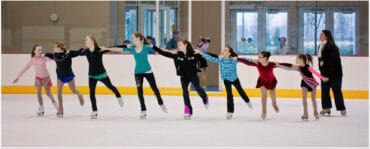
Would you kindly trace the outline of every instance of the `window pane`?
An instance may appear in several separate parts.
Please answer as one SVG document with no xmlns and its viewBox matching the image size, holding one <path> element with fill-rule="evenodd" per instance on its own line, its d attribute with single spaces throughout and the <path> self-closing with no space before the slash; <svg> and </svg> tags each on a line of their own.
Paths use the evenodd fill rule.
<svg viewBox="0 0 370 149">
<path fill-rule="evenodd" d="M 238 54 L 256 54 L 258 53 L 257 46 L 258 28 L 257 30 L 258 24 L 258 17 L 257 12 L 237 12 L 237 20 L 236 18 L 237 24 L 237 32 L 236 36 L 237 42 L 237 46 L 236 50 Z"/>
<path fill-rule="evenodd" d="M 287 54 L 289 50 L 288 44 L 287 43 L 288 39 L 287 32 L 287 12 L 280 12 L 282 11 L 274 12 L 270 12 L 270 11 L 266 13 L 266 50 L 271 52 L 273 54 Z M 285 37 L 286 42 L 282 42 L 281 46 L 279 40 L 280 37 Z"/>
<path fill-rule="evenodd" d="M 125 39 L 123 40 L 131 40 L 131 34 L 137 31 L 137 9 L 135 8 L 126 7 L 125 18 L 125 37 L 124 35 Z"/>
<path fill-rule="evenodd" d="M 179 2 L 177 1 L 160 1 L 161 14 L 160 31 L 160 41 L 161 41 L 159 46 L 165 48 L 169 49 L 173 49 L 177 48 L 177 44 L 176 40 L 170 40 L 174 37 L 172 37 L 172 33 L 175 31 L 179 31 L 177 20 L 178 20 L 178 12 Z"/>
<path fill-rule="evenodd" d="M 156 19 L 156 14 L 155 10 L 153 10 L 145 9 L 144 12 L 144 36 L 150 36 L 155 37 L 156 31 L 155 33 L 156 29 L 156 24 L 157 26 Z"/>
<path fill-rule="evenodd" d="M 334 34 L 333 32 L 334 39 L 340 51 L 340 54 L 347 55 L 355 55 L 355 43 L 356 39 L 355 35 L 356 25 L 356 16 L 355 12 L 335 12 L 334 15 Z"/>
<path fill-rule="evenodd" d="M 320 39 L 320 33 L 324 28 L 325 30 L 325 13 L 323 12 L 317 13 L 317 17 L 314 12 L 305 12 L 304 15 L 304 33 L 303 41 L 304 53 L 308 53 L 314 55 L 318 54 L 317 53 L 317 45 L 319 45 Z M 315 32 L 316 33 L 316 45 L 315 43 Z M 317 18 L 315 23 L 315 17 Z"/>
</svg>

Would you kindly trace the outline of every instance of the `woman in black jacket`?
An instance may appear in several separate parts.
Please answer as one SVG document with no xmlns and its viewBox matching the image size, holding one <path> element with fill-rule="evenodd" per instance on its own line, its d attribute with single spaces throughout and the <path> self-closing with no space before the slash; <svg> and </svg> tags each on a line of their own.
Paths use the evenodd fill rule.
<svg viewBox="0 0 370 149">
<path fill-rule="evenodd" d="M 203 57 L 199 54 L 195 54 L 195 53 L 189 41 L 185 40 L 178 40 L 178 47 L 179 51 L 171 51 L 163 49 L 161 49 L 155 46 L 153 48 L 155 51 L 162 55 L 175 60 L 176 66 L 177 75 L 180 76 L 181 83 L 183 92 L 184 104 L 185 102 L 184 117 L 186 119 L 190 119 L 192 115 L 192 107 L 190 101 L 188 90 L 189 84 L 192 83 L 199 95 L 201 97 L 206 108 L 208 108 L 208 97 L 206 93 L 202 87 L 201 87 L 199 82 L 199 78 L 197 74 L 199 68 L 198 64 L 201 58 Z"/>
<path fill-rule="evenodd" d="M 333 90 L 336 108 L 339 112 L 340 110 L 342 116 L 346 116 L 346 109 L 344 103 L 341 86 L 342 86 L 342 77 L 343 75 L 341 61 L 340 57 L 339 50 L 334 41 L 331 32 L 328 30 L 323 30 L 320 35 L 320 43 L 318 56 L 319 58 L 319 68 L 322 75 L 329 78 L 328 82 L 321 81 L 321 86 L 322 92 L 321 96 L 322 100 L 322 106 L 323 110 L 319 113 L 323 115 L 331 113 L 330 109 L 332 108 L 330 93 L 330 88 Z"/>
</svg>

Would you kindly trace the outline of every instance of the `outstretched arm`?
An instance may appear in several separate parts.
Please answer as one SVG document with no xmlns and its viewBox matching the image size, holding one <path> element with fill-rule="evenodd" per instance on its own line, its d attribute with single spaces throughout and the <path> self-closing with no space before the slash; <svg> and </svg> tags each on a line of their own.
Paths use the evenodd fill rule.
<svg viewBox="0 0 370 149">
<path fill-rule="evenodd" d="M 84 48 L 80 48 L 79 50 L 69 50 L 69 54 L 70 54 L 72 58 L 82 55 L 82 53 L 84 50 Z"/>
<path fill-rule="evenodd" d="M 23 68 L 13 82 L 14 85 L 17 81 L 18 83 L 19 78 L 32 66 L 32 59 L 30 60 L 29 61 L 26 66 L 23 67 Z"/>
<path fill-rule="evenodd" d="M 250 66 L 257 66 L 257 63 L 252 60 L 254 59 L 242 58 L 237 58 L 238 61 Z"/>
<path fill-rule="evenodd" d="M 156 46 L 151 45 L 148 47 L 152 47 L 153 50 L 159 53 L 159 54 L 169 58 L 176 58 L 176 54 L 168 51 L 169 50 L 164 50 L 160 48 L 159 48 Z"/>
<path fill-rule="evenodd" d="M 54 56 L 53 53 L 45 53 L 44 56 L 52 60 L 54 60 Z"/>
<path fill-rule="evenodd" d="M 299 65 L 297 65 L 289 63 L 278 63 L 278 66 L 281 66 L 279 67 L 286 70 L 290 70 L 297 71 L 299 69 Z"/>
<path fill-rule="evenodd" d="M 121 48 L 127 48 L 127 46 L 125 47 L 120 48 L 116 47 L 111 47 L 109 48 L 102 46 L 100 47 L 102 51 L 107 51 L 121 53 L 123 52 L 123 49 Z"/>
<path fill-rule="evenodd" d="M 311 73 L 315 75 L 325 82 L 327 82 L 329 79 L 323 76 L 318 72 L 311 66 L 309 66 L 308 69 Z"/>
<path fill-rule="evenodd" d="M 218 63 L 220 62 L 218 56 L 213 54 L 212 55 L 207 53 L 203 53 L 202 57 L 203 55 L 203 59 L 204 58 L 209 61 L 213 62 Z"/>
</svg>

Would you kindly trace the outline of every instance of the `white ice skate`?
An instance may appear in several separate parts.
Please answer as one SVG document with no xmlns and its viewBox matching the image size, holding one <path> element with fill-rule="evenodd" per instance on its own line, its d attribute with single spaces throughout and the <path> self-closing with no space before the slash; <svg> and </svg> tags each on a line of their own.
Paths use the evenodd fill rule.
<svg viewBox="0 0 370 149">
<path fill-rule="evenodd" d="M 44 114 L 44 106 L 40 106 L 37 112 L 38 117 L 39 116 L 43 116 Z"/>
<path fill-rule="evenodd" d="M 119 106 L 123 108 L 124 104 L 123 99 L 120 97 L 117 98 L 117 99 Z"/>
<path fill-rule="evenodd" d="M 141 111 L 140 116 L 141 119 L 146 119 L 147 114 L 146 111 Z"/>
<path fill-rule="evenodd" d="M 91 119 L 97 119 L 98 113 L 97 111 L 93 111 L 91 114 Z"/>
</svg>

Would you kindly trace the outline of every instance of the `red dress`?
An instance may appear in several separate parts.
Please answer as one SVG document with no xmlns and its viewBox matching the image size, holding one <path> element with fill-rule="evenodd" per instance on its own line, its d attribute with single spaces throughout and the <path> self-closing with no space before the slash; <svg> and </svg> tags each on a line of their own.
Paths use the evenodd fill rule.
<svg viewBox="0 0 370 149">
<path fill-rule="evenodd" d="M 263 66 L 262 64 L 258 62 L 257 64 L 253 62 L 251 62 L 241 58 L 238 58 L 238 61 L 250 66 L 254 66 L 257 67 L 259 74 L 260 75 L 257 81 L 256 89 L 257 88 L 259 88 L 263 86 L 267 88 L 268 90 L 272 90 L 275 89 L 276 85 L 277 85 L 277 81 L 274 75 L 273 70 L 275 67 L 276 69 L 276 64 L 271 62 L 269 62 L 267 66 Z"/>
</svg>

